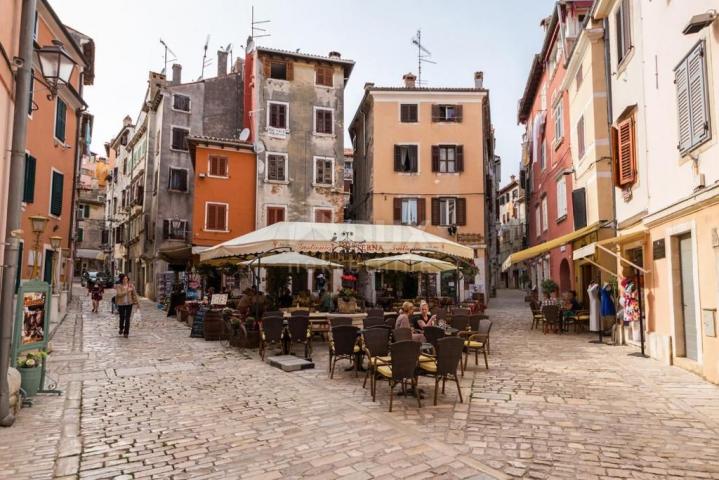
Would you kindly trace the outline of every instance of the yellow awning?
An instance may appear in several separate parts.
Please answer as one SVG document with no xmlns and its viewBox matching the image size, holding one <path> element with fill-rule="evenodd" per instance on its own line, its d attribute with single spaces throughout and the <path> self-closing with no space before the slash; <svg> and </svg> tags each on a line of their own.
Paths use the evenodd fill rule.
<svg viewBox="0 0 719 480">
<path fill-rule="evenodd" d="M 594 232 L 600 228 L 600 221 L 588 226 L 580 229 L 568 234 L 555 238 L 543 243 L 515 253 L 511 254 L 503 264 L 501 269 L 505 271 L 512 265 L 532 258 L 542 254 L 555 248 Z"/>
</svg>

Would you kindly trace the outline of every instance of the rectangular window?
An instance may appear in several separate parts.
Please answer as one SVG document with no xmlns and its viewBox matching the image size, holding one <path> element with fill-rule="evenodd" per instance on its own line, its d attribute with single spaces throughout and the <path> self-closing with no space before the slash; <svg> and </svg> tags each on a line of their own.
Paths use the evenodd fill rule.
<svg viewBox="0 0 719 480">
<path fill-rule="evenodd" d="M 58 217 L 62 214 L 63 199 L 64 175 L 56 171 L 52 171 L 51 198 L 50 214 Z"/>
<path fill-rule="evenodd" d="M 35 182 L 36 172 L 36 158 L 26 153 L 25 160 L 24 180 L 23 197 L 23 202 L 28 203 L 33 203 L 34 201 Z"/>
<path fill-rule="evenodd" d="M 273 128 L 284 129 L 286 130 L 288 128 L 287 115 L 287 105 L 279 103 L 269 102 L 269 121 L 268 119 L 269 126 Z"/>
<path fill-rule="evenodd" d="M 432 146 L 432 172 L 449 173 L 463 172 L 463 145 L 440 145 L 438 146 Z"/>
<path fill-rule="evenodd" d="M 227 220 L 228 206 L 224 204 L 206 202 L 205 221 L 205 229 L 215 231 L 227 231 Z"/>
<path fill-rule="evenodd" d="M 186 220 L 164 219 L 163 222 L 163 239 L 185 240 L 187 235 L 188 229 L 188 223 Z"/>
<path fill-rule="evenodd" d="M 579 90 L 583 81 L 583 69 L 581 64 L 580 63 L 575 79 L 577 92 Z"/>
<path fill-rule="evenodd" d="M 542 228 L 541 219 L 540 206 L 536 206 L 535 209 L 535 220 L 536 228 L 535 226 L 536 235 L 538 238 L 541 234 Z"/>
<path fill-rule="evenodd" d="M 316 185 L 325 185 L 329 186 L 333 185 L 334 174 L 333 170 L 334 164 L 334 160 L 330 158 L 325 158 L 315 157 L 315 175 L 314 180 Z"/>
<path fill-rule="evenodd" d="M 539 155 L 539 161 L 540 169 L 543 170 L 546 168 L 546 154 L 547 156 L 546 147 L 546 139 L 542 137 L 541 145 L 538 151 Z"/>
<path fill-rule="evenodd" d="M 176 110 L 186 112 L 190 112 L 190 97 L 185 95 L 175 94 L 173 96 L 173 108 Z"/>
<path fill-rule="evenodd" d="M 287 158 L 285 155 L 275 154 L 267 154 L 267 179 L 271 181 L 287 181 L 287 173 L 286 168 Z"/>
<path fill-rule="evenodd" d="M 106 245 L 110 244 L 109 243 L 109 230 L 102 230 L 101 233 L 101 244 Z"/>
<path fill-rule="evenodd" d="M 82 228 L 78 228 L 76 232 L 76 239 L 78 242 L 82 242 L 84 239 L 84 231 Z"/>
<path fill-rule="evenodd" d="M 617 47 L 617 66 L 621 63 L 629 51 L 631 47 L 630 11 L 629 0 L 622 0 L 615 14 L 616 45 Z"/>
<path fill-rule="evenodd" d="M 274 61 L 270 61 L 270 78 L 284 80 L 288 80 L 288 73 L 287 75 L 288 70 L 286 62 Z"/>
<path fill-rule="evenodd" d="M 418 104 L 400 104 L 400 119 L 402 123 L 418 123 Z"/>
<path fill-rule="evenodd" d="M 89 205 L 78 205 L 77 210 L 77 215 L 79 219 L 84 219 L 89 218 L 89 214 L 90 210 Z"/>
<path fill-rule="evenodd" d="M 677 96 L 679 139 L 678 149 L 683 154 L 703 143 L 711 138 L 708 89 L 707 84 L 707 75 L 704 40 L 697 43 L 694 47 L 675 69 L 675 80 Z"/>
<path fill-rule="evenodd" d="M 394 145 L 394 171 L 408 173 L 418 173 L 418 145 Z"/>
<path fill-rule="evenodd" d="M 541 201 L 542 224 L 542 231 L 547 231 L 548 229 L 548 201 L 546 196 L 544 196 Z"/>
<path fill-rule="evenodd" d="M 319 223 L 332 223 L 332 209 L 318 209 L 320 208 L 314 210 L 314 222 Z"/>
<path fill-rule="evenodd" d="M 466 198 L 444 197 L 433 198 L 431 207 L 432 225 L 441 226 L 445 226 L 466 225 Z"/>
<path fill-rule="evenodd" d="M 432 122 L 462 122 L 462 105 L 432 105 Z"/>
<path fill-rule="evenodd" d="M 584 120 L 582 115 L 579 120 L 576 127 L 577 131 L 577 140 L 578 148 L 577 146 L 578 154 L 578 159 L 584 158 L 585 150 L 584 125 Z"/>
<path fill-rule="evenodd" d="M 332 67 L 320 66 L 316 66 L 316 78 L 315 83 L 318 85 L 333 87 L 333 71 Z"/>
<path fill-rule="evenodd" d="M 445 226 L 450 226 L 456 224 L 456 199 L 452 198 L 443 198 L 439 200 L 440 204 L 440 225 Z"/>
<path fill-rule="evenodd" d="M 326 134 L 333 134 L 333 109 L 317 108 L 315 110 L 315 133 Z"/>
<path fill-rule="evenodd" d="M 557 219 L 561 219 L 567 215 L 567 203 L 566 180 L 563 174 L 558 181 L 556 185 L 557 203 Z"/>
<path fill-rule="evenodd" d="M 419 224 L 418 199 L 414 198 L 404 198 L 400 199 L 395 199 L 395 202 L 399 204 L 400 211 L 399 212 L 399 223 L 406 225 L 415 225 Z"/>
<path fill-rule="evenodd" d="M 184 192 L 188 192 L 188 182 L 187 184 L 188 171 L 184 169 L 175 168 L 169 167 L 169 178 L 168 189 L 173 191 Z"/>
<path fill-rule="evenodd" d="M 171 148 L 175 150 L 188 151 L 187 138 L 189 134 L 189 130 L 185 128 L 177 127 L 172 127 L 172 139 Z"/>
<path fill-rule="evenodd" d="M 54 134 L 55 138 L 61 142 L 65 143 L 66 123 L 66 112 L 67 108 L 65 103 L 58 97 L 56 99 L 56 112 Z"/>
<path fill-rule="evenodd" d="M 216 177 L 228 177 L 228 158 L 224 156 L 209 156 L 209 175 Z"/>
<path fill-rule="evenodd" d="M 612 127 L 612 142 L 613 146 L 615 170 L 616 174 L 615 181 L 616 185 L 621 187 L 634 183 L 636 179 L 636 158 L 634 137 L 635 133 L 635 124 L 634 117 L 630 116 L 629 118 L 620 122 L 616 128 Z"/>
<path fill-rule="evenodd" d="M 276 223 L 285 221 L 285 207 L 267 207 L 267 226 L 269 226 Z"/>
<path fill-rule="evenodd" d="M 563 109 L 561 97 L 560 99 L 554 108 L 554 141 L 559 142 L 563 137 Z"/>
</svg>

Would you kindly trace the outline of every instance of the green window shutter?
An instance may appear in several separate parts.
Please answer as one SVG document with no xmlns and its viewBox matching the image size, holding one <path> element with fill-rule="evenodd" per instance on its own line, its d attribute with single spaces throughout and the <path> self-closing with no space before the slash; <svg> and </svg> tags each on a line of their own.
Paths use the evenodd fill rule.
<svg viewBox="0 0 719 480">
<path fill-rule="evenodd" d="M 24 242 L 19 242 L 18 248 L 19 248 L 18 252 L 17 271 L 16 283 L 16 287 L 15 291 L 17 292 L 19 288 L 21 282 L 22 274 L 22 270 L 24 263 L 23 255 L 24 255 Z"/>
<path fill-rule="evenodd" d="M 63 196 L 63 189 L 64 175 L 58 172 L 53 171 L 52 174 L 51 201 L 50 213 L 55 216 L 60 216 L 62 212 Z"/>
<path fill-rule="evenodd" d="M 677 108 L 679 132 L 679 140 L 678 149 L 683 152 L 687 150 L 691 145 L 691 134 L 688 85 L 687 66 L 686 62 L 682 62 L 675 70 L 675 82 L 677 94 Z"/>
<path fill-rule="evenodd" d="M 66 106 L 64 102 L 59 98 L 57 98 L 56 110 L 55 129 L 55 137 L 59 140 L 63 142 L 65 141 L 66 119 Z"/>
<path fill-rule="evenodd" d="M 34 201 L 35 182 L 36 172 L 36 160 L 33 156 L 26 154 L 25 161 L 24 186 L 23 193 L 23 202 L 28 203 L 33 203 Z"/>
<path fill-rule="evenodd" d="M 84 233 L 83 229 L 79 228 L 78 228 L 76 236 L 76 240 L 79 242 L 82 242 L 84 238 Z"/>
</svg>

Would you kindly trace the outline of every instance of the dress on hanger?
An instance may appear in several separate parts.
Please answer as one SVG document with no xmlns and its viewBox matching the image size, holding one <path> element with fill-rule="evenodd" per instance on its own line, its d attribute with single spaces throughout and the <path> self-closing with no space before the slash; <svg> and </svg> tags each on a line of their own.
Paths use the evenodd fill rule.
<svg viewBox="0 0 719 480">
<path fill-rule="evenodd" d="M 589 330 L 596 333 L 600 328 L 600 318 L 601 313 L 600 296 L 599 292 L 600 288 L 599 284 L 595 283 L 591 283 L 587 290 L 590 305 L 589 312 L 590 313 Z"/>
<path fill-rule="evenodd" d="M 601 302 L 601 316 L 612 316 L 616 315 L 616 311 L 615 307 L 614 302 L 611 295 L 611 285 L 607 285 L 600 290 Z"/>
</svg>

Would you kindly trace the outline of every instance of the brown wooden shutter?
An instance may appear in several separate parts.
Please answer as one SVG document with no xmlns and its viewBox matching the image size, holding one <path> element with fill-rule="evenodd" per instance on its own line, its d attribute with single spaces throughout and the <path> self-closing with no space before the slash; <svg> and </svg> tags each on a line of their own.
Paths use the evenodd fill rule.
<svg viewBox="0 0 719 480">
<path fill-rule="evenodd" d="M 431 221 L 432 225 L 440 225 L 440 198 L 431 198 Z"/>
<path fill-rule="evenodd" d="M 612 160 L 613 180 L 615 186 L 619 186 L 619 170 L 618 166 L 619 164 L 618 141 L 618 132 L 617 127 L 611 126 L 610 131 L 611 150 Z"/>
<path fill-rule="evenodd" d="M 461 105 L 456 105 L 456 122 L 462 122 L 463 116 L 463 106 Z"/>
<path fill-rule="evenodd" d="M 286 64 L 286 78 L 289 82 L 293 80 L 293 62 L 289 61 Z"/>
<path fill-rule="evenodd" d="M 438 172 L 439 170 L 439 159 L 440 153 L 439 151 L 440 147 L 436 145 L 432 145 L 432 172 Z"/>
<path fill-rule="evenodd" d="M 462 226 L 466 225 L 466 198 L 456 198 L 456 215 L 457 225 Z"/>
<path fill-rule="evenodd" d="M 227 230 L 226 219 L 227 210 L 227 206 L 223 205 L 222 206 L 218 206 L 217 210 L 218 212 L 218 224 L 219 230 Z"/>
<path fill-rule="evenodd" d="M 210 230 L 216 229 L 215 228 L 215 211 L 214 213 L 215 206 L 211 204 L 207 205 L 206 220 L 205 218 L 206 228 Z"/>
<path fill-rule="evenodd" d="M 263 72 L 265 79 L 267 79 L 271 77 L 271 62 L 270 58 L 264 58 L 263 61 Z"/>
<path fill-rule="evenodd" d="M 432 122 L 438 122 L 440 119 L 440 106 L 433 103 L 431 113 L 432 111 Z"/>
<path fill-rule="evenodd" d="M 402 171 L 401 158 L 401 149 L 399 145 L 395 145 L 394 148 L 394 171 L 398 172 Z"/>
<path fill-rule="evenodd" d="M 168 239 L 169 237 L 169 220 L 165 219 L 164 221 L 163 219 L 163 237 L 164 239 Z"/>
<path fill-rule="evenodd" d="M 393 219 L 395 224 L 400 224 L 401 222 L 402 206 L 402 199 L 400 198 L 394 198 L 393 201 Z"/>
<path fill-rule="evenodd" d="M 418 224 L 419 225 L 423 225 L 426 221 L 426 202 L 424 198 L 417 198 Z"/>
<path fill-rule="evenodd" d="M 463 172 L 464 170 L 463 148 L 463 145 L 458 145 L 456 148 L 456 158 L 457 172 Z"/>
<path fill-rule="evenodd" d="M 618 124 L 618 163 L 619 183 L 620 187 L 635 182 L 635 160 L 634 137 L 634 120 L 632 117 Z"/>
</svg>

